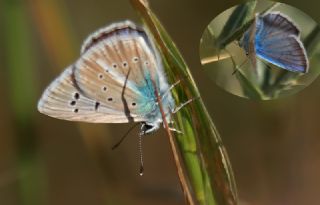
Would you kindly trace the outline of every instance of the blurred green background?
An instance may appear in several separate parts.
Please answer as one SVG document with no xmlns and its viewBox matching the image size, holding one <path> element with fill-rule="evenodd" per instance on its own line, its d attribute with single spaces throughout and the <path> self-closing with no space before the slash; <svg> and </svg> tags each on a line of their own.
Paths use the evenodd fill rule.
<svg viewBox="0 0 320 205">
<path fill-rule="evenodd" d="M 139 165 L 137 131 L 133 131 L 125 142 L 116 151 L 111 151 L 111 146 L 116 143 L 131 125 L 125 124 L 93 124 L 77 123 L 58 120 L 39 114 L 36 109 L 36 103 L 45 87 L 66 67 L 78 58 L 81 44 L 86 36 L 97 29 L 113 22 L 125 19 L 139 20 L 127 0 L 63 0 L 0 0 L 0 93 L 1 97 L 0 106 L 0 205 L 54 205 L 151 204 L 185 204 L 182 195 L 168 142 L 163 130 L 144 138 L 145 175 L 139 178 L 138 171 Z M 320 128 L 319 124 L 320 108 L 320 80 L 318 79 L 297 95 L 274 101 L 261 102 L 243 99 L 229 94 L 216 86 L 204 73 L 201 67 L 198 52 L 200 38 L 206 26 L 218 14 L 242 1 L 188 0 L 150 0 L 151 6 L 175 41 L 191 68 L 203 98 L 220 133 L 229 154 L 234 170 L 240 196 L 241 204 L 256 205 L 284 204 L 299 205 L 303 204 L 314 205 L 320 204 L 319 192 L 320 188 Z M 320 3 L 316 0 L 284 2 L 300 9 L 319 23 L 320 19 L 319 7 Z"/>
</svg>

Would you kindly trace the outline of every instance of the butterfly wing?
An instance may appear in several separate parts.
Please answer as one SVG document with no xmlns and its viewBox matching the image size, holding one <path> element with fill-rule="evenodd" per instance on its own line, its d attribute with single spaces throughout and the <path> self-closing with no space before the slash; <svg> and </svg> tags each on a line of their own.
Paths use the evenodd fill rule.
<svg viewBox="0 0 320 205">
<path fill-rule="evenodd" d="M 91 35 L 85 42 L 81 51 L 81 57 L 73 66 L 66 69 L 47 89 L 44 93 L 38 104 L 39 111 L 50 116 L 62 119 L 76 121 L 110 123 L 118 123 L 136 121 L 150 122 L 156 124 L 163 120 L 156 101 L 155 90 L 155 86 L 163 99 L 166 107 L 173 108 L 174 104 L 171 94 L 167 92 L 169 87 L 162 69 L 159 58 L 152 44 L 148 39 L 146 34 L 142 29 L 138 29 L 133 23 L 126 21 L 119 23 L 113 24 Z M 169 114 L 168 109 L 165 112 Z"/>
<path fill-rule="evenodd" d="M 295 25 L 286 17 L 279 13 L 270 13 L 263 16 L 258 16 L 256 28 L 255 43 L 255 49 L 256 55 L 260 58 L 280 67 L 287 70 L 295 72 L 301 72 L 305 73 L 308 69 L 308 59 L 303 45 L 299 38 L 299 31 Z"/>
<path fill-rule="evenodd" d="M 96 99 L 99 102 L 105 104 L 108 108 L 123 111 L 128 118 L 135 116 L 145 117 L 147 121 L 147 114 L 155 113 L 158 108 L 155 99 L 153 81 L 157 84 L 157 88 L 161 90 L 168 90 L 168 86 L 166 82 L 159 77 L 163 77 L 162 68 L 153 49 L 145 35 L 144 31 L 136 29 L 133 24 L 126 21 L 123 25 L 115 24 L 95 35 L 99 43 L 94 43 L 87 39 L 88 45 L 84 47 L 82 56 L 76 64 L 74 73 L 77 84 L 84 94 L 92 99 Z"/>
<path fill-rule="evenodd" d="M 66 120 L 75 121 L 91 122 L 100 123 L 120 123 L 129 121 L 127 117 L 121 112 L 110 108 L 102 104 L 98 104 L 97 101 L 91 99 L 85 96 L 78 88 L 75 82 L 73 74 L 73 66 L 70 66 L 58 77 L 49 86 L 45 91 L 42 96 L 38 103 L 38 110 L 42 113 L 47 115 L 53 117 Z M 138 116 L 134 116 L 136 121 L 141 121 Z"/>
<path fill-rule="evenodd" d="M 267 37 L 278 36 L 280 32 L 281 34 L 285 33 L 289 35 L 293 35 L 298 36 L 300 35 L 300 31 L 298 28 L 289 17 L 284 15 L 279 12 L 270 12 L 263 15 L 257 15 L 256 17 L 261 25 L 257 25 L 257 34 L 262 36 L 260 37 Z"/>
<path fill-rule="evenodd" d="M 284 69 L 295 72 L 301 72 L 306 73 L 308 70 L 308 61 L 306 53 L 302 44 L 296 36 L 291 35 L 284 38 L 276 38 L 272 39 L 272 42 L 268 42 L 261 45 L 256 45 L 256 54 L 258 57 Z"/>
</svg>

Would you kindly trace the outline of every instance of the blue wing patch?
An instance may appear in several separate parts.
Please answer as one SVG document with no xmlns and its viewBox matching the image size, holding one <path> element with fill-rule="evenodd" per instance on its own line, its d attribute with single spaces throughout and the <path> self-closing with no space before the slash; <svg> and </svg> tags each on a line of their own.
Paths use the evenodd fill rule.
<svg viewBox="0 0 320 205">
<path fill-rule="evenodd" d="M 255 48 L 256 56 L 273 64 L 287 70 L 295 72 L 301 72 L 306 73 L 308 70 L 308 59 L 303 45 L 299 37 L 300 33 L 299 29 L 295 26 L 289 18 L 282 15 L 282 14 L 273 12 L 262 16 L 258 16 L 256 27 L 255 44 Z"/>
</svg>

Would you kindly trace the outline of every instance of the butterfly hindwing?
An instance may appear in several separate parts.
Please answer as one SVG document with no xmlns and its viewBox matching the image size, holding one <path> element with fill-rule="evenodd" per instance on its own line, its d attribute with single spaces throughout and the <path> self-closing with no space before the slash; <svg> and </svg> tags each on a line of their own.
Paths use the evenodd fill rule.
<svg viewBox="0 0 320 205">
<path fill-rule="evenodd" d="M 265 60 L 273 64 L 290 71 L 297 72 L 301 72 L 305 73 L 308 69 L 308 62 L 306 54 L 304 50 L 303 46 L 300 41 L 296 36 L 291 35 L 284 38 L 276 38 L 272 39 L 272 42 L 265 42 L 261 45 L 257 44 L 256 49 L 256 55 L 260 58 Z"/>
<path fill-rule="evenodd" d="M 38 109 L 41 113 L 57 118 L 66 120 L 77 121 L 89 122 L 106 123 L 128 122 L 129 121 L 123 112 L 108 108 L 108 107 L 94 100 L 87 97 L 78 89 L 74 79 L 73 72 L 73 66 L 70 66 L 54 81 L 48 87 L 43 94 L 38 104 Z M 137 117 L 134 119 L 137 121 L 142 120 Z"/>
</svg>

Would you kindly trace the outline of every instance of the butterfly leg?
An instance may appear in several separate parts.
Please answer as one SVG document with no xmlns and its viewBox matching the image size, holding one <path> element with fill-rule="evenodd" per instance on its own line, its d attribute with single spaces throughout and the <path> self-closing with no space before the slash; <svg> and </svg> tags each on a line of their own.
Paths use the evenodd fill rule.
<svg viewBox="0 0 320 205">
<path fill-rule="evenodd" d="M 190 99 L 187 101 L 181 104 L 172 111 L 173 114 L 177 113 L 179 111 L 184 107 L 192 102 L 197 99 L 201 97 L 196 97 L 191 99 Z"/>
<path fill-rule="evenodd" d="M 238 73 L 242 66 L 243 67 L 248 61 L 248 57 L 245 61 L 244 59 L 244 62 L 241 63 L 240 66 L 233 64 L 235 65 L 234 70 L 232 73 L 232 75 L 236 74 L 237 73 L 237 71 Z"/>
<path fill-rule="evenodd" d="M 181 83 L 181 82 L 180 78 L 179 80 L 172 84 L 168 90 L 170 91 L 171 90 L 177 85 Z"/>
<path fill-rule="evenodd" d="M 162 99 L 164 99 L 165 96 L 177 85 L 181 83 L 181 80 L 179 80 L 177 81 L 171 85 L 167 91 L 162 95 Z"/>
<path fill-rule="evenodd" d="M 179 134 L 185 134 L 183 132 L 174 128 L 171 127 L 167 128 L 171 131 L 175 132 Z"/>
<path fill-rule="evenodd" d="M 186 79 L 189 77 L 185 77 L 181 79 L 180 79 L 171 85 L 166 92 L 162 95 L 162 99 L 164 99 L 165 96 L 176 86 L 181 83 L 181 81 Z"/>
<path fill-rule="evenodd" d="M 225 50 L 229 55 L 231 59 L 233 66 L 233 70 L 232 75 L 236 74 L 241 68 L 244 65 L 248 62 L 248 58 L 246 58 L 246 60 L 239 65 L 241 66 L 238 66 L 230 51 L 226 49 Z M 247 56 L 250 54 L 246 53 L 246 57 Z"/>
<path fill-rule="evenodd" d="M 185 106 L 197 99 L 200 97 L 196 97 L 191 99 L 190 99 L 187 101 L 183 103 L 179 106 L 174 109 L 171 113 L 174 114 L 178 112 L 180 110 Z M 172 127 L 168 127 L 169 130 L 175 132 L 179 134 L 184 134 L 183 132 Z M 169 124 L 174 124 L 174 121 L 170 121 Z"/>
</svg>

